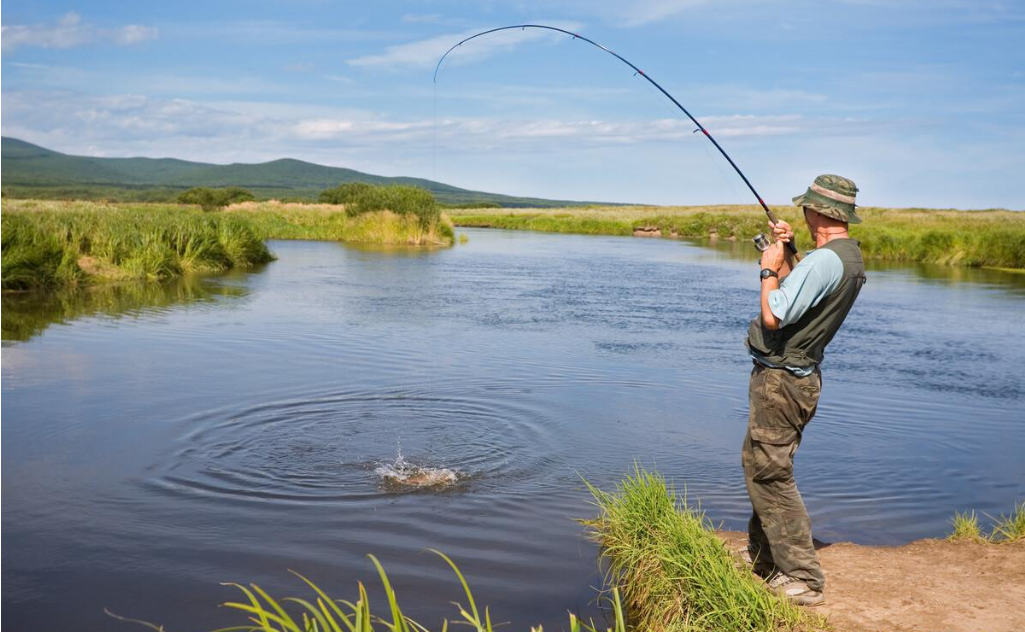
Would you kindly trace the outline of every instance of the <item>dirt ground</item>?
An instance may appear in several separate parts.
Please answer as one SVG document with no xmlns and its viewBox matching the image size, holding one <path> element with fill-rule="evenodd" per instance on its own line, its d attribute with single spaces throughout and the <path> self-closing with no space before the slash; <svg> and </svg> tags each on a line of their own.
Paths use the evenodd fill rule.
<svg viewBox="0 0 1025 632">
<path fill-rule="evenodd" d="M 945 540 L 922 540 L 898 547 L 861 546 L 848 543 L 824 544 L 819 548 L 820 560 L 827 577 L 826 604 L 813 608 L 815 612 L 825 615 L 837 632 L 1025 632 L 1025 542 L 1009 544 L 952 543 Z M 746 533 L 722 533 L 736 550 L 746 544 Z"/>
</svg>

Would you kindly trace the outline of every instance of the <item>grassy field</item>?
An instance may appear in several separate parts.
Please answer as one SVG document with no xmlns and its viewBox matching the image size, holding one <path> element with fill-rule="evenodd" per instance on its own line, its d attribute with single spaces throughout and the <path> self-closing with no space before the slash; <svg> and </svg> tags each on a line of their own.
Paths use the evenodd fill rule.
<svg viewBox="0 0 1025 632">
<path fill-rule="evenodd" d="M 209 272 L 249 266 L 269 261 L 273 257 L 246 220 L 227 215 L 209 214 L 169 205 L 117 206 L 88 203 L 5 202 L 2 215 L 2 286 L 4 290 L 21 290 L 43 287 L 71 286 L 92 280 L 155 280 L 173 278 L 191 272 Z"/>
<path fill-rule="evenodd" d="M 262 239 L 297 239 L 322 240 L 401 245 L 444 246 L 453 244 L 454 234 L 451 222 L 443 214 L 438 220 L 426 225 L 416 216 L 409 214 L 397 214 L 386 211 L 366 213 L 350 218 L 340 206 L 328 204 L 283 203 L 271 201 L 267 202 L 249 202 L 230 206 L 225 209 L 224 214 L 245 219 Z"/>
<path fill-rule="evenodd" d="M 852 238 L 860 240 L 865 257 L 880 260 L 991 267 L 1019 270 L 1025 269 L 1025 213 L 1001 210 L 971 211 L 912 209 L 891 209 L 864 207 L 858 210 L 865 222 L 851 227 Z M 452 211 L 452 218 L 457 226 L 498 228 L 581 234 L 632 235 L 690 238 L 747 239 L 767 230 L 765 215 L 758 206 L 629 207 L 595 207 L 552 209 L 471 209 Z M 800 213 L 794 206 L 775 209 L 780 218 L 790 222 L 797 230 L 799 248 L 808 249 L 812 245 Z"/>
<path fill-rule="evenodd" d="M 341 206 L 266 202 L 237 204 L 223 212 L 204 213 L 197 207 L 174 204 L 120 204 L 89 202 L 63 202 L 3 199 L 2 207 L 2 287 L 5 291 L 75 286 L 100 281 L 163 280 L 197 272 L 215 272 L 267 262 L 274 258 L 263 242 L 268 239 L 315 239 L 388 244 L 449 245 L 455 239 L 451 224 L 443 215 L 426 222 L 416 215 L 377 211 L 350 217 Z"/>
</svg>

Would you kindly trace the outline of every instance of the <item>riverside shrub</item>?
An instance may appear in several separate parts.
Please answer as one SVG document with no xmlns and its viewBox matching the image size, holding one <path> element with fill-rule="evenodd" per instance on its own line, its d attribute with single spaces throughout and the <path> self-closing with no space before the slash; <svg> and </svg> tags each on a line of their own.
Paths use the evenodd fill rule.
<svg viewBox="0 0 1025 632">
<path fill-rule="evenodd" d="M 239 187 L 229 187 L 218 189 L 203 187 L 195 187 L 181 193 L 177 198 L 179 203 L 199 205 L 205 211 L 212 211 L 236 203 L 251 201 L 255 201 L 255 196 L 247 190 Z"/>
<path fill-rule="evenodd" d="M 320 201 L 324 203 L 345 205 L 346 214 L 352 218 L 369 212 L 388 211 L 401 215 L 415 215 L 425 229 L 437 224 L 440 218 L 441 211 L 433 195 L 428 191 L 419 187 L 404 185 L 392 185 L 382 186 L 363 183 L 346 183 L 337 187 L 323 191 L 320 195 Z"/>
</svg>

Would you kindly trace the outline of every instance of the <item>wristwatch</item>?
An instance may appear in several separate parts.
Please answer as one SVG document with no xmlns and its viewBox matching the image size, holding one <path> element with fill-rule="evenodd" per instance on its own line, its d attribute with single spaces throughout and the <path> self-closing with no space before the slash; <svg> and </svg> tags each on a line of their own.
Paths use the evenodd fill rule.
<svg viewBox="0 0 1025 632">
<path fill-rule="evenodd" d="M 767 268 L 763 268 L 760 273 L 760 280 L 764 280 L 770 277 L 774 277 L 778 278 L 778 273 L 774 270 Z"/>
</svg>

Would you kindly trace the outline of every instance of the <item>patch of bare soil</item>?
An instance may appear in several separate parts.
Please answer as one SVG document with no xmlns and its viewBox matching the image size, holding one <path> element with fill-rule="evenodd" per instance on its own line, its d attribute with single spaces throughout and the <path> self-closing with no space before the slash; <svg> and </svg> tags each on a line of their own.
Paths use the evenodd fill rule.
<svg viewBox="0 0 1025 632">
<path fill-rule="evenodd" d="M 657 227 L 646 226 L 642 227 L 638 227 L 634 229 L 633 234 L 636 237 L 662 237 L 662 231 Z"/>
<path fill-rule="evenodd" d="M 827 576 L 826 603 L 813 609 L 816 613 L 825 615 L 837 632 L 1025 632 L 1025 542 L 996 544 L 945 541 L 928 539 L 897 547 L 862 546 L 849 543 L 823 544 L 819 548 L 820 561 Z M 746 542 L 746 533 L 723 532 L 732 548 L 741 548 Z"/>
<path fill-rule="evenodd" d="M 318 212 L 324 214 L 331 214 L 344 210 L 345 205 L 338 205 L 317 203 L 289 202 L 284 202 L 273 200 L 237 202 L 226 206 L 222 211 L 229 212 L 260 211 L 272 210 L 281 211 Z"/>
<path fill-rule="evenodd" d="M 91 276 L 110 278 L 116 278 L 121 276 L 121 271 L 114 265 L 100 260 L 94 257 L 86 255 L 79 258 L 77 264 L 82 271 Z"/>
</svg>

